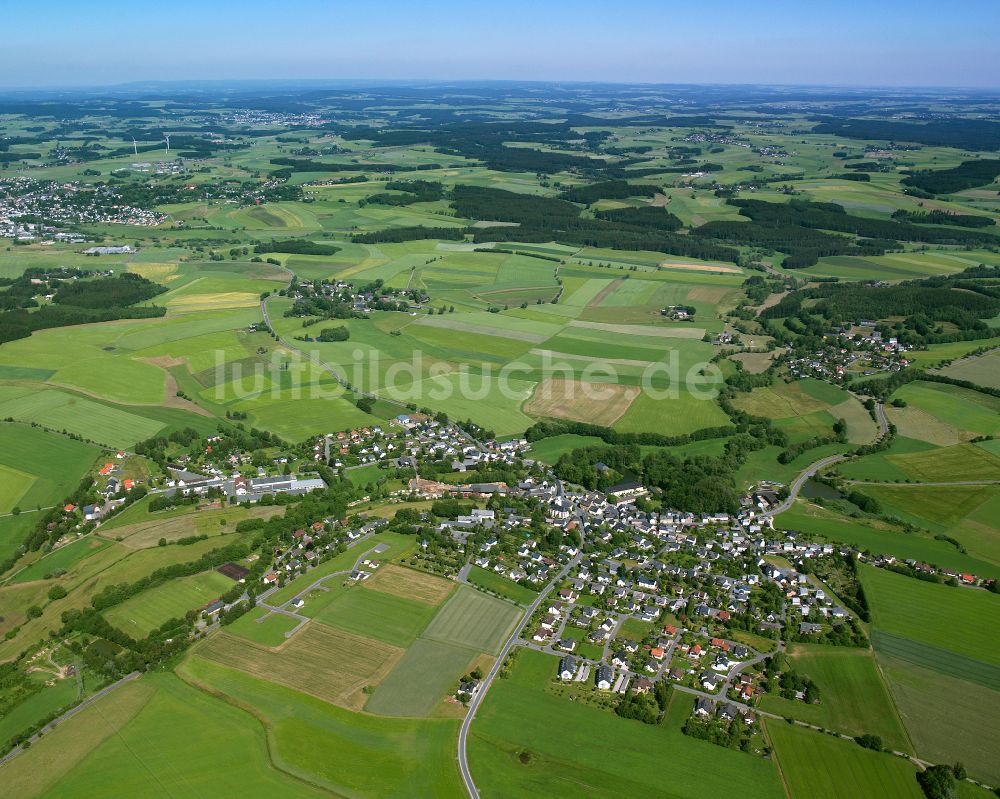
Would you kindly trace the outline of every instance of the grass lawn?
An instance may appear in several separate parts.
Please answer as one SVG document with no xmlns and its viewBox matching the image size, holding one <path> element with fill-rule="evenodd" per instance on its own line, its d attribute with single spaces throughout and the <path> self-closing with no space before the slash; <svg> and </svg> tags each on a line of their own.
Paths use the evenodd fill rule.
<svg viewBox="0 0 1000 799">
<path fill-rule="evenodd" d="M 492 571 L 474 565 L 470 570 L 468 578 L 470 583 L 484 588 L 524 605 L 528 605 L 537 597 L 538 593 Z"/>
<path fill-rule="evenodd" d="M 764 694 L 760 706 L 762 710 L 794 718 L 851 735 L 870 733 L 880 735 L 886 745 L 901 751 L 913 751 L 877 668 L 873 654 L 868 650 L 818 645 L 795 644 L 789 655 L 789 662 L 797 672 L 812 679 L 820 687 L 822 700 L 820 704 L 809 705 L 800 701 L 787 700 L 777 695 Z"/>
<path fill-rule="evenodd" d="M 109 609 L 104 615 L 110 623 L 134 638 L 142 638 L 170 619 L 181 618 L 189 611 L 201 608 L 215 600 L 235 585 L 231 579 L 213 570 L 190 576 L 170 580 L 161 585 L 140 593 Z"/>
<path fill-rule="evenodd" d="M 459 774 L 455 755 L 458 721 L 446 719 L 413 719 L 393 718 L 350 712 L 305 694 L 196 657 L 189 657 L 179 669 L 184 677 L 219 692 L 263 721 L 271 756 L 279 768 L 341 796 L 377 799 L 381 797 L 459 799 L 466 796 Z"/>
<path fill-rule="evenodd" d="M 872 626 L 876 629 L 1000 666 L 1000 597 L 985 591 L 951 587 L 929 583 L 865 565 L 859 565 L 859 572 L 872 611 Z"/>
<path fill-rule="evenodd" d="M 438 613 L 424 632 L 424 637 L 493 654 L 497 653 L 501 645 L 520 616 L 522 611 L 505 601 L 491 597 L 466 586 L 460 586 Z"/>
<path fill-rule="evenodd" d="M 275 613 L 270 614 L 266 609 L 257 607 L 245 614 L 225 628 L 227 632 L 269 647 L 278 647 L 286 641 L 285 634 L 293 629 L 299 624 L 299 620 L 287 615 Z"/>
<path fill-rule="evenodd" d="M 777 758 L 777 762 L 792 799 L 853 799 L 860 796 L 890 799 L 920 799 L 924 796 L 915 779 L 916 768 L 909 762 L 885 753 L 879 753 L 865 749 L 852 742 L 814 731 L 781 722 L 766 720 L 765 725 Z"/>
<path fill-rule="evenodd" d="M 429 716 L 445 696 L 457 687 L 458 681 L 469 668 L 478 655 L 474 650 L 437 641 L 421 638 L 414 643 L 377 687 L 365 706 L 367 712 L 390 716 L 423 717 Z"/>
<path fill-rule="evenodd" d="M 479 711 L 468 741 L 471 772 L 484 799 L 556 798 L 644 796 L 677 799 L 730 796 L 736 784 L 743 799 L 779 799 L 784 796 L 774 765 L 766 760 L 687 737 L 679 730 L 692 705 L 690 697 L 674 694 L 665 724 L 651 727 L 580 702 L 572 702 L 545 692 L 545 684 L 554 677 L 558 661 L 555 657 L 528 650 L 519 650 L 510 677 L 495 682 Z"/>
</svg>

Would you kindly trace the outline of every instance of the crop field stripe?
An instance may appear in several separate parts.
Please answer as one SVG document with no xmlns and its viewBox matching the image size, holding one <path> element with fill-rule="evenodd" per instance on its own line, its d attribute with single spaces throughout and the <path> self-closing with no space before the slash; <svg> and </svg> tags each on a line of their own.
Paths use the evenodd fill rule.
<svg viewBox="0 0 1000 799">
<path fill-rule="evenodd" d="M 959 679 L 971 682 L 996 691 L 1000 691 L 1000 666 L 988 663 L 937 647 L 874 629 L 871 636 L 873 645 L 879 653 Z"/>
<path fill-rule="evenodd" d="M 423 637 L 494 654 L 498 652 L 500 647 L 521 614 L 520 610 L 505 601 L 488 596 L 472 588 L 461 586 L 438 613 L 424 632 Z"/>
</svg>

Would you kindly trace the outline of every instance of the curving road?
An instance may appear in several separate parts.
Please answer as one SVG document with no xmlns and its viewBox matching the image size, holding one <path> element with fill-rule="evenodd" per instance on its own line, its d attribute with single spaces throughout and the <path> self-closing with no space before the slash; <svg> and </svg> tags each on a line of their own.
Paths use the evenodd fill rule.
<svg viewBox="0 0 1000 799">
<path fill-rule="evenodd" d="M 563 568 L 543 590 L 529 607 L 501 650 L 495 663 L 482 682 L 479 689 L 470 701 L 468 711 L 461 725 L 458 742 L 458 757 L 460 769 L 465 786 L 471 799 L 479 799 L 479 794 L 474 782 L 468 765 L 466 744 L 469 729 L 478 709 L 492 682 L 500 670 L 505 659 L 516 644 L 529 620 L 554 587 L 565 577 L 569 570 L 579 563 L 581 556 L 577 555 L 566 564 Z"/>
<path fill-rule="evenodd" d="M 787 498 L 768 512 L 772 517 L 788 510 L 794 502 L 803 485 L 818 472 L 832 464 L 851 457 L 851 453 L 845 453 L 826 457 L 811 464 L 798 475 L 789 486 L 789 494 Z M 875 416 L 880 431 L 874 441 L 879 441 L 888 435 L 889 429 L 882 402 L 876 402 L 875 409 Z"/>
</svg>

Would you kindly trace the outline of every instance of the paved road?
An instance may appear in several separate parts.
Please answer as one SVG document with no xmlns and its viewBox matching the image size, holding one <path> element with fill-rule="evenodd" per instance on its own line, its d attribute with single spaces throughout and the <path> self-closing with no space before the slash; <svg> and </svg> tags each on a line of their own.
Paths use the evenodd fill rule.
<svg viewBox="0 0 1000 799">
<path fill-rule="evenodd" d="M 768 512 L 772 517 L 788 510 L 794 502 L 803 485 L 818 472 L 833 464 L 850 457 L 850 453 L 829 456 L 811 464 L 796 477 L 789 487 L 789 495 L 783 502 Z M 875 406 L 875 414 L 879 429 L 879 433 L 875 441 L 879 441 L 888 434 L 888 424 L 882 402 L 877 402 Z"/>
<path fill-rule="evenodd" d="M 41 737 L 49 732 L 64 721 L 70 718 L 113 690 L 123 684 L 136 679 L 141 676 L 141 672 L 134 671 L 115 682 L 98 691 L 77 705 L 50 722 L 37 733 L 29 738 L 29 743 L 34 744 Z M 19 745 L 13 749 L 0 759 L 0 766 L 24 750 L 23 745 Z"/>
<path fill-rule="evenodd" d="M 581 556 L 577 555 L 566 564 L 563 568 L 543 590 L 529 607 L 501 650 L 494 665 L 481 684 L 479 689 L 470 701 L 468 711 L 461 725 L 458 743 L 458 759 L 463 780 L 471 799 L 479 799 L 479 794 L 468 766 L 466 745 L 468 732 L 475 715 L 492 682 L 501 668 L 505 659 L 516 644 L 528 621 L 555 586 L 568 574 L 569 570 L 578 564 Z"/>
</svg>

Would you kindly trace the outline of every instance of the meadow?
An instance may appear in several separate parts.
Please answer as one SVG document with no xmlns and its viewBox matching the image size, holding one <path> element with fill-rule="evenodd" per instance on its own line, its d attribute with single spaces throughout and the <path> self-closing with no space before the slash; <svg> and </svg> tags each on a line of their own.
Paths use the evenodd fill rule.
<svg viewBox="0 0 1000 799">
<path fill-rule="evenodd" d="M 850 799 L 857 796 L 877 796 L 889 799 L 920 799 L 923 795 L 915 779 L 916 768 L 908 762 L 886 753 L 877 753 L 863 748 L 852 742 L 777 721 L 765 720 L 767 734 L 774 748 L 778 767 L 792 799 Z"/>
<path fill-rule="evenodd" d="M 872 626 L 876 629 L 995 665 L 1000 665 L 1000 598 L 988 592 L 959 588 L 925 582 L 862 564 L 858 570 L 872 611 Z"/>
<path fill-rule="evenodd" d="M 821 689 L 822 703 L 812 705 L 770 694 L 763 695 L 760 706 L 762 710 L 851 735 L 875 734 L 881 737 L 886 746 L 902 751 L 911 751 L 912 747 L 879 672 L 873 654 L 867 650 L 817 645 L 797 644 L 788 652 L 789 665 L 798 673 L 813 680 Z"/>
<path fill-rule="evenodd" d="M 316 620 L 336 628 L 405 648 L 410 645 L 425 628 L 434 615 L 436 608 L 428 603 L 365 588 L 363 584 L 341 592 L 315 615 Z"/>
<path fill-rule="evenodd" d="M 278 613 L 272 613 L 263 608 L 257 607 L 242 616 L 227 627 L 227 633 L 244 638 L 250 641 L 268 647 L 277 647 L 284 643 L 288 633 L 297 627 L 301 621 L 291 616 Z"/>
<path fill-rule="evenodd" d="M 674 693 L 665 723 L 653 728 L 581 702 L 571 702 L 548 693 L 544 687 L 555 675 L 558 658 L 529 650 L 519 650 L 510 677 L 496 681 L 479 710 L 468 743 L 470 768 L 483 797 L 578 797 L 582 793 L 596 797 L 618 797 L 626 794 L 684 799 L 726 795 L 738 781 L 742 797 L 777 799 L 784 795 L 776 769 L 769 761 L 684 736 L 679 727 L 694 705 L 690 697 Z"/>
<path fill-rule="evenodd" d="M 85 472 L 89 469 L 100 454 L 100 448 L 40 429 L 18 424 L 1 423 L 0 431 L 3 446 L 0 450 L 0 469 L 4 473 L 0 482 L 0 513 L 6 513 L 16 506 L 26 509 L 38 506 L 47 507 L 61 500 L 74 489 Z"/>
<path fill-rule="evenodd" d="M 458 721 L 446 719 L 395 718 L 350 712 L 309 695 L 191 655 L 178 669 L 182 677 L 241 707 L 264 723 L 270 755 L 279 769 L 341 796 L 370 797 L 390 796 L 407 797 L 439 796 L 445 798 L 465 796 L 455 757 Z"/>
</svg>

